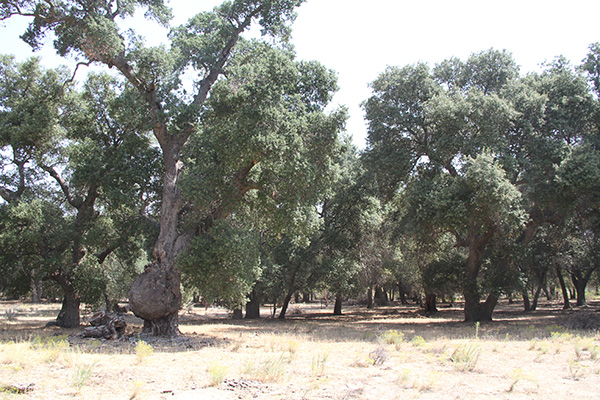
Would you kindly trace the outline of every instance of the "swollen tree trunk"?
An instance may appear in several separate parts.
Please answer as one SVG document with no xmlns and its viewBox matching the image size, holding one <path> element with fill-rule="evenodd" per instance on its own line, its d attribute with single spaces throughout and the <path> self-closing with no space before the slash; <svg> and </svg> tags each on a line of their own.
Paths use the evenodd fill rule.
<svg viewBox="0 0 600 400">
<path fill-rule="evenodd" d="M 187 135 L 167 135 L 165 127 L 155 127 L 155 133 L 162 148 L 165 167 L 159 235 L 154 250 L 155 261 L 146 267 L 144 272 L 136 278 L 129 292 L 129 299 L 132 312 L 144 320 L 143 332 L 157 336 L 179 336 L 178 319 L 178 312 L 181 307 L 182 299 L 180 289 L 181 275 L 176 266 L 177 256 L 188 247 L 191 237 L 180 233 L 178 229 L 178 216 L 183 204 L 182 198 L 178 186 L 178 180 L 184 164 L 179 160 L 182 147 L 187 139 Z"/>
<path fill-rule="evenodd" d="M 129 304 L 134 314 L 144 320 L 143 333 L 151 334 L 155 336 L 166 336 L 170 337 L 179 335 L 178 322 L 178 312 L 181 306 L 180 279 L 180 273 L 173 268 L 168 269 L 156 262 L 147 266 L 144 272 L 136 278 L 129 292 Z"/>
<path fill-rule="evenodd" d="M 337 293 L 335 300 L 333 315 L 342 315 L 342 305 L 343 299 L 342 295 L 338 294 Z"/>
</svg>

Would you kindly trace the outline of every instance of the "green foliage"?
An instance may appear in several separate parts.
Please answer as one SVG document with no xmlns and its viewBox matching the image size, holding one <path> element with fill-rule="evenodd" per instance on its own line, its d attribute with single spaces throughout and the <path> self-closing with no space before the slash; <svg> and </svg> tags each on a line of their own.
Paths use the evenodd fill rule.
<svg viewBox="0 0 600 400">
<path fill-rule="evenodd" d="M 220 299 L 233 308 L 243 305 L 246 301 L 246 295 L 251 291 L 253 284 L 260 276 L 260 267 L 259 238 L 256 233 L 229 224 L 222 220 L 216 222 L 209 233 L 196 237 L 188 251 L 182 256 L 179 264 L 184 274 L 184 280 L 185 284 L 197 289 L 204 300 L 210 303 Z"/>
<path fill-rule="evenodd" d="M 296 227 L 308 234 L 313 228 L 306 217 L 305 204 L 315 203 L 319 195 L 329 186 L 331 170 L 339 151 L 338 134 L 346 117 L 342 111 L 327 115 L 323 111 L 326 102 L 321 104 L 320 100 L 327 100 L 336 87 L 333 74 L 316 63 L 309 64 L 294 62 L 292 53 L 274 48 L 262 43 L 254 42 L 242 45 L 236 52 L 227 70 L 227 78 L 220 81 L 213 89 L 207 110 L 202 119 L 203 129 L 191 138 L 185 152 L 187 169 L 182 179 L 182 187 L 186 197 L 193 201 L 202 212 L 209 213 L 216 209 L 227 215 L 233 211 L 240 212 L 242 204 L 251 208 L 256 220 L 287 231 Z"/>
</svg>

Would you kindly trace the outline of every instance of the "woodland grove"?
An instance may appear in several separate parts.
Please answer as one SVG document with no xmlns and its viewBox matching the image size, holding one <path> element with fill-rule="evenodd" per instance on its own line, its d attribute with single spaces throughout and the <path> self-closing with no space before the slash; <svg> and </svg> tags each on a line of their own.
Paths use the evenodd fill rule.
<svg viewBox="0 0 600 400">
<path fill-rule="evenodd" d="M 178 334 L 178 310 L 193 298 L 225 305 L 238 317 L 258 318 L 261 304 L 270 303 L 283 319 L 293 298 L 317 292 L 335 299 L 334 314 L 341 314 L 344 299 L 366 298 L 368 308 L 395 295 L 402 302 L 423 297 L 425 311 L 435 313 L 438 301 L 463 300 L 465 321 L 490 321 L 500 296 L 522 299 L 526 311 L 535 309 L 540 295 L 562 297 L 565 308 L 585 305 L 587 285 L 599 282 L 600 257 L 600 44 L 591 44 L 586 59 L 574 62 L 558 56 L 539 72 L 523 75 L 509 51 L 491 49 L 472 54 L 468 59 L 449 58 L 433 66 L 423 63 L 385 68 L 371 85 L 372 95 L 362 103 L 368 128 L 367 148 L 357 151 L 345 133 L 346 109 L 328 106 L 337 88 L 336 73 L 317 61 L 298 60 L 288 40 L 299 0 L 231 0 L 178 26 L 170 26 L 171 11 L 162 0 L 1 0 L 0 20 L 23 15 L 31 22 L 21 38 L 35 49 L 52 43 L 57 53 L 77 68 L 47 69 L 38 57 L 17 63 L 11 55 L 0 55 L 0 293 L 5 297 L 62 298 L 62 307 L 55 323 L 63 327 L 79 326 L 81 303 L 110 308 L 119 300 L 128 299 L 131 310 L 144 321 L 144 333 L 171 337 Z M 147 18 L 171 29 L 164 46 L 150 47 L 124 21 L 140 8 Z M 247 39 L 242 34 L 252 26 L 261 29 L 263 39 Z M 81 71 L 92 64 L 97 67 L 87 75 Z"/>
</svg>

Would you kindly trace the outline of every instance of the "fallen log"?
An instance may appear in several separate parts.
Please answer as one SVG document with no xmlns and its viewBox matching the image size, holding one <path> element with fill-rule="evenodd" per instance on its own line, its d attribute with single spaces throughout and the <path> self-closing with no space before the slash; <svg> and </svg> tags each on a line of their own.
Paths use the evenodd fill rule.
<svg viewBox="0 0 600 400">
<path fill-rule="evenodd" d="M 97 312 L 90 319 L 90 323 L 92 326 L 85 328 L 79 336 L 85 338 L 119 339 L 124 335 L 127 325 L 123 316 L 124 315 L 118 314 L 112 317 L 107 316 L 104 312 Z"/>
</svg>

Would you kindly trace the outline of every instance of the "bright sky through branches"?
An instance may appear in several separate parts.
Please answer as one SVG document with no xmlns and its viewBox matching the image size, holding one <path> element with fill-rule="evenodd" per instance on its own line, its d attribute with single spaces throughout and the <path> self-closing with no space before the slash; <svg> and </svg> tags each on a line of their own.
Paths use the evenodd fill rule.
<svg viewBox="0 0 600 400">
<path fill-rule="evenodd" d="M 432 65 L 452 56 L 465 59 L 472 53 L 492 48 L 510 50 L 523 73 L 536 70 L 540 63 L 551 60 L 561 54 L 577 65 L 585 56 L 589 45 L 600 40 L 600 31 L 597 20 L 600 13 L 600 0 L 572 0 L 568 2 L 541 0 L 507 0 L 501 1 L 461 0 L 435 0 L 413 1 L 383 0 L 358 1 L 350 0 L 307 0 L 298 11 L 298 18 L 293 28 L 293 39 L 299 59 L 317 60 L 339 73 L 340 90 L 333 102 L 348 106 L 351 117 L 347 127 L 355 142 L 361 149 L 365 144 L 366 130 L 360 105 L 370 94 L 368 84 L 389 65 L 403 65 L 424 61 Z M 15 54 L 20 61 L 32 55 L 29 49 L 17 36 L 24 31 L 26 20 L 7 22 L 7 28 L 0 27 L 1 53 Z M 175 14 L 174 26 L 180 24 L 199 11 L 212 9 L 221 0 L 174 0 L 170 2 Z M 135 26 L 154 44 L 165 37 L 165 31 L 148 22 L 139 19 Z M 65 62 L 54 58 L 49 67 Z M 43 54 L 45 61 L 52 50 L 48 49 Z"/>
</svg>

